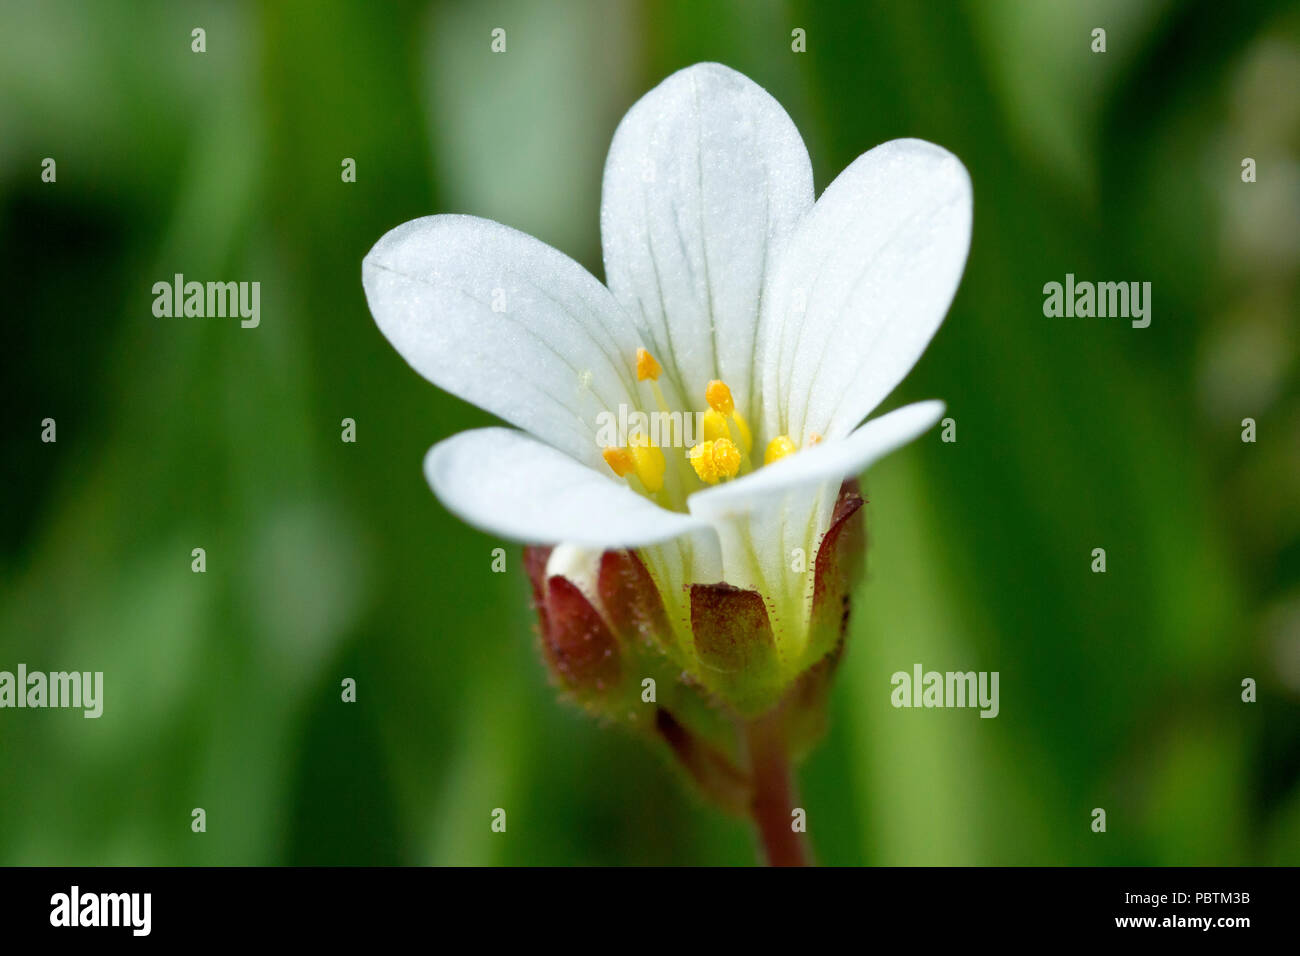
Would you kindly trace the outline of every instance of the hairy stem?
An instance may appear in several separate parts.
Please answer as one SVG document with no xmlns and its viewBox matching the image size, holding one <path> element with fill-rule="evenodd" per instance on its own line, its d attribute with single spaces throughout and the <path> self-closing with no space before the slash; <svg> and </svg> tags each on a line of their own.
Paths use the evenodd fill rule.
<svg viewBox="0 0 1300 956">
<path fill-rule="evenodd" d="M 794 831 L 792 813 L 796 799 L 795 787 L 781 712 L 779 708 L 769 714 L 746 723 L 745 731 L 750 763 L 752 790 L 750 810 L 767 863 L 772 866 L 804 866 L 812 864 L 805 842 L 805 833 Z"/>
</svg>

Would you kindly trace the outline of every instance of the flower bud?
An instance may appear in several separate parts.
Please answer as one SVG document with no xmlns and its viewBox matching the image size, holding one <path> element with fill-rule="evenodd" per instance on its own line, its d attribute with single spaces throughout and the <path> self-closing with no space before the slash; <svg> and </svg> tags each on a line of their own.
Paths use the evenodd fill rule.
<svg viewBox="0 0 1300 956">
<path fill-rule="evenodd" d="M 743 809 L 749 782 L 738 755 L 745 749 L 736 726 L 766 714 L 777 714 L 793 752 L 805 752 L 823 733 L 829 688 L 840 657 L 852 588 L 861 567 L 864 547 L 860 498 L 855 481 L 844 483 L 812 566 L 811 598 L 803 670 L 791 674 L 783 664 L 768 599 L 758 591 L 721 582 L 688 584 L 684 620 L 674 623 L 667 608 L 676 606 L 635 550 L 595 551 L 568 545 L 526 548 L 524 564 L 531 583 L 543 655 L 554 679 L 567 695 L 592 713 L 629 728 L 657 742 L 707 797 L 730 809 Z"/>
</svg>

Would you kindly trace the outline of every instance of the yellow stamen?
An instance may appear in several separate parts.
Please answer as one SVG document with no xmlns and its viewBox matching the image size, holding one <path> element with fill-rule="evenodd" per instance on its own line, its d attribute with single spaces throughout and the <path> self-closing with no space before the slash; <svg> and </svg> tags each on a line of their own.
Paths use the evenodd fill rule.
<svg viewBox="0 0 1300 956">
<path fill-rule="evenodd" d="M 715 440 L 701 442 L 688 451 L 687 458 L 700 479 L 711 485 L 721 480 L 735 478 L 739 471 L 741 462 L 741 454 L 735 444 L 729 438 L 719 438 Z"/>
<path fill-rule="evenodd" d="M 662 368 L 652 354 L 643 347 L 638 347 L 636 355 L 636 372 L 638 381 L 651 380 L 657 380 L 662 372 Z"/>
<path fill-rule="evenodd" d="M 719 478 L 718 468 L 713 457 L 714 441 L 705 441 L 694 446 L 688 450 L 687 455 L 689 461 L 699 478 L 709 484 L 716 484 Z"/>
<path fill-rule="evenodd" d="M 768 444 L 764 458 L 764 464 L 769 465 L 795 452 L 797 447 L 792 439 L 784 434 L 775 438 Z"/>
<path fill-rule="evenodd" d="M 733 410 L 732 419 L 735 424 L 740 441 L 739 443 L 742 450 L 745 455 L 751 454 L 753 443 L 752 434 L 746 421 L 738 410 Z"/>
<path fill-rule="evenodd" d="M 819 444 L 822 440 L 822 436 L 818 433 L 813 432 L 809 437 L 807 441 L 807 447 L 811 447 Z"/>
<path fill-rule="evenodd" d="M 611 447 L 603 450 L 602 455 L 606 463 L 617 476 L 624 477 L 636 469 L 634 459 L 627 449 Z"/>
<path fill-rule="evenodd" d="M 665 457 L 659 448 L 650 444 L 644 436 L 640 436 L 629 446 L 629 452 L 634 462 L 637 476 L 652 495 L 662 490 L 666 464 Z"/>
<path fill-rule="evenodd" d="M 713 380 L 708 383 L 706 390 L 706 399 L 711 408 L 725 416 L 730 416 L 734 411 L 734 401 L 729 387 L 723 382 L 719 380 Z"/>
<path fill-rule="evenodd" d="M 662 367 L 650 352 L 642 347 L 638 347 L 636 355 L 636 373 L 638 381 L 648 381 L 658 409 L 666 416 L 670 414 L 666 401 L 657 380 L 662 373 Z M 672 434 L 668 436 L 668 440 L 675 444 L 678 440 L 676 425 L 669 425 Z M 672 421 L 669 417 L 665 421 Z"/>
<path fill-rule="evenodd" d="M 713 442 L 712 459 L 720 478 L 733 478 L 738 474 L 741 462 L 741 452 L 731 440 L 725 438 L 721 438 Z"/>
<path fill-rule="evenodd" d="M 720 412 L 710 409 L 703 414 L 702 425 L 703 438 L 708 441 L 729 437 L 729 428 L 726 418 Z"/>
</svg>

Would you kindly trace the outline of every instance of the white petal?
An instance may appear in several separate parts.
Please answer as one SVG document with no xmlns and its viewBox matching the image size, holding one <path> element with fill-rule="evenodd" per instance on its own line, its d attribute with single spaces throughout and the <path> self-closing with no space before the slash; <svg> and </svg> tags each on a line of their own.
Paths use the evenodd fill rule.
<svg viewBox="0 0 1300 956">
<path fill-rule="evenodd" d="M 464 432 L 438 443 L 425 455 L 425 475 L 435 493 L 450 511 L 481 530 L 524 543 L 554 544 L 564 542 L 595 548 L 630 547 L 667 540 L 707 526 L 688 515 L 667 511 L 619 482 L 581 464 L 561 452 L 512 429 L 495 427 Z"/>
<path fill-rule="evenodd" d="M 713 377 L 727 381 L 738 404 L 746 410 L 760 383 L 753 380 L 755 338 L 764 279 L 799 219 L 812 207 L 812 170 L 801 137 L 779 103 L 745 76 L 716 63 L 701 63 L 671 75 L 634 105 L 617 128 L 606 163 L 602 195 L 601 226 L 607 282 L 621 303 L 641 325 L 687 407 L 702 407 L 704 387 Z"/>
<path fill-rule="evenodd" d="M 846 438 L 826 440 L 759 469 L 739 479 L 695 493 L 687 500 L 691 513 L 708 520 L 757 510 L 790 488 L 814 486 L 827 481 L 838 481 L 858 475 L 876 461 L 918 437 L 940 420 L 945 406 L 941 401 L 930 400 L 909 404 L 865 423 Z"/>
<path fill-rule="evenodd" d="M 585 547 L 563 541 L 552 549 L 545 565 L 545 577 L 561 576 L 573 583 L 594 608 L 602 609 L 598 583 L 602 559 L 606 549 Z"/>
<path fill-rule="evenodd" d="M 820 542 L 828 528 L 842 480 L 823 478 L 817 482 L 771 488 L 737 506 L 736 501 L 716 507 L 708 501 L 699 506 L 701 515 L 708 513 L 720 543 L 725 580 L 735 586 L 759 591 L 764 597 L 785 667 L 797 672 L 802 650 L 806 645 L 815 583 L 812 571 Z"/>
<path fill-rule="evenodd" d="M 845 436 L 886 397 L 915 364 L 943 320 L 957 288 L 969 248 L 972 204 L 970 178 L 959 160 L 940 147 L 918 140 L 895 140 L 863 154 L 830 185 L 793 236 L 765 294 L 761 333 L 765 435 L 788 434 L 801 446 L 813 432 L 829 438 Z"/>
<path fill-rule="evenodd" d="M 628 316 L 595 278 L 566 256 L 527 235 L 494 222 L 473 217 L 440 215 L 410 221 L 384 234 L 363 260 L 363 282 L 371 311 L 385 336 L 418 372 L 437 385 L 497 415 L 593 466 L 601 462 L 595 436 L 600 411 L 617 413 L 619 403 L 633 404 L 635 350 L 641 340 Z"/>
</svg>

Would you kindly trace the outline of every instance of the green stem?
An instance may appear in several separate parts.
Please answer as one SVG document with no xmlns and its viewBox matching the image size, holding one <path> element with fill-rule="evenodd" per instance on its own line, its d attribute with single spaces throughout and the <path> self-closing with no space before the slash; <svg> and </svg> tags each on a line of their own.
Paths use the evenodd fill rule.
<svg viewBox="0 0 1300 956">
<path fill-rule="evenodd" d="M 750 810 L 767 864 L 773 866 L 811 866 L 811 858 L 806 846 L 804 833 L 794 831 L 792 811 L 795 807 L 796 794 L 781 710 L 777 708 L 767 715 L 746 723 L 745 730 L 750 762 L 752 792 Z"/>
</svg>

